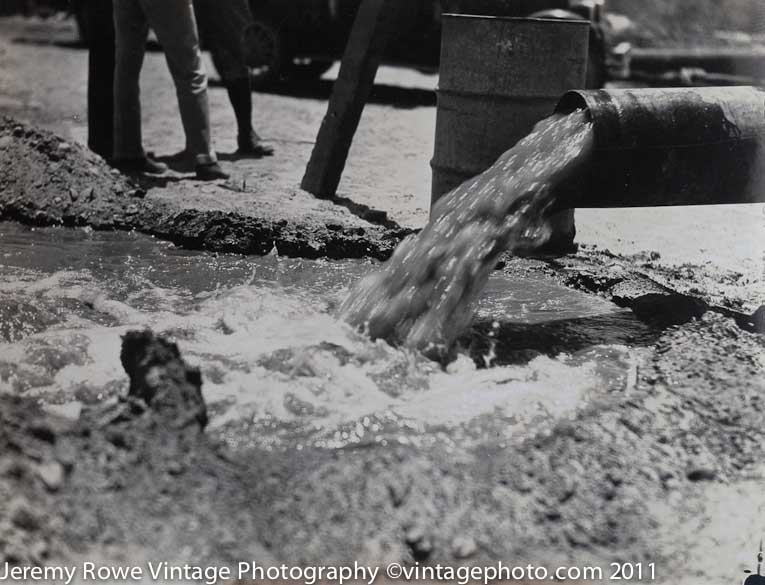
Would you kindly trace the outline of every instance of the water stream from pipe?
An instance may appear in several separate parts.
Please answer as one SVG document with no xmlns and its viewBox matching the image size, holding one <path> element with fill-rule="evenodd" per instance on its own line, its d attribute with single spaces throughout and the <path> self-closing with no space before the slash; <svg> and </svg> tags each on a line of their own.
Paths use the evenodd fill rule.
<svg viewBox="0 0 765 585">
<path fill-rule="evenodd" d="M 449 195 L 434 210 L 432 220 L 419 236 L 403 243 L 389 263 L 312 261 L 271 256 L 256 258 L 189 252 L 135 233 L 107 233 L 59 228 L 36 229 L 0 223 L 0 392 L 30 395 L 55 412 L 72 417 L 83 407 L 115 400 L 126 391 L 127 379 L 119 360 L 121 337 L 128 330 L 147 328 L 176 340 L 185 359 L 200 368 L 211 421 L 209 430 L 235 446 L 275 449 L 340 448 L 378 444 L 442 441 L 464 448 L 475 440 L 503 443 L 575 414 L 588 399 L 627 389 L 635 378 L 636 350 L 646 329 L 627 312 L 604 300 L 560 286 L 536 270 L 491 273 L 500 252 L 522 241 L 543 241 L 547 234 L 542 213 L 554 202 L 554 186 L 574 171 L 590 145 L 589 128 L 580 114 L 546 121 L 487 172 Z M 445 369 L 418 351 L 429 344 L 450 344 L 461 335 L 456 359 Z M 355 326 L 366 322 L 373 338 Z"/>
<path fill-rule="evenodd" d="M 486 437 L 499 443 L 576 413 L 588 396 L 622 392 L 634 375 L 635 355 L 632 343 L 645 329 L 631 314 L 602 299 L 563 287 L 536 271 L 493 272 L 478 303 L 476 326 L 463 339 L 476 345 L 474 353 L 464 352 L 446 369 L 410 349 L 372 340 L 337 317 L 336 310 L 350 285 L 379 267 L 378 262 L 298 260 L 273 256 L 247 257 L 190 252 L 139 234 L 59 228 L 31 228 L 0 222 L 0 392 L 28 395 L 55 412 L 74 417 L 82 408 L 112 402 L 127 391 L 127 377 L 119 361 L 121 337 L 128 330 L 148 327 L 175 340 L 187 362 L 200 367 L 211 421 L 208 432 L 240 448 L 290 449 L 308 447 L 339 448 L 383 443 L 445 441 L 465 446 Z"/>
<path fill-rule="evenodd" d="M 540 122 L 531 133 L 499 158 L 491 168 L 442 197 L 432 208 L 430 220 L 423 230 L 402 242 L 382 269 L 370 275 L 355 286 L 341 307 L 341 314 L 351 323 L 364 329 L 374 338 L 382 338 L 441 357 L 472 321 L 476 302 L 501 254 L 505 251 L 519 245 L 534 247 L 543 244 L 551 234 L 544 214 L 555 205 L 558 187 L 571 179 L 585 162 L 593 147 L 592 125 L 582 110 L 569 114 L 557 114 Z"/>
</svg>

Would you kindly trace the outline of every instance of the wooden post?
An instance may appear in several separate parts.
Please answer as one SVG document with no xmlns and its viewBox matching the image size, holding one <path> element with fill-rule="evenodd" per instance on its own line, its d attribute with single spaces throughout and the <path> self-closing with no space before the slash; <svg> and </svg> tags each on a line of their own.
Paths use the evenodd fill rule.
<svg viewBox="0 0 765 585">
<path fill-rule="evenodd" d="M 319 197 L 333 198 L 337 190 L 351 144 L 366 102 L 369 96 L 382 55 L 400 17 L 403 13 L 402 9 L 410 0 L 363 0 L 358 10 L 342 61 L 338 78 L 334 85 L 327 112 L 322 122 L 313 151 L 301 184 L 303 189 Z"/>
</svg>

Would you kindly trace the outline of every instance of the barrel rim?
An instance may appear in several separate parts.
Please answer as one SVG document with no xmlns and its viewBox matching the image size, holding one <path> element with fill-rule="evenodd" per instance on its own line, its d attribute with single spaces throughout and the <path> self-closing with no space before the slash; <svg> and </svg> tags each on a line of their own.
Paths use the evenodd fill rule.
<svg viewBox="0 0 765 585">
<path fill-rule="evenodd" d="M 517 17 L 490 15 L 455 13 L 444 13 L 441 18 L 456 19 L 491 20 L 525 22 L 545 22 L 561 24 L 574 24 L 578 26 L 584 25 L 589 28 L 591 23 L 587 20 L 583 19 L 567 19 L 528 17 Z"/>
</svg>

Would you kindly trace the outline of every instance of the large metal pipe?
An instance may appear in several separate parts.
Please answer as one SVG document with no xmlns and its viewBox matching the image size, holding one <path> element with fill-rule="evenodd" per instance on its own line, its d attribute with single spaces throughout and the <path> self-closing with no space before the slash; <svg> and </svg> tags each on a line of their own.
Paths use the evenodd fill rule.
<svg viewBox="0 0 765 585">
<path fill-rule="evenodd" d="M 555 111 L 563 113 L 586 108 L 593 124 L 595 147 L 591 163 L 584 173 L 582 183 L 572 187 L 564 200 L 567 207 L 624 207 L 739 203 L 765 201 L 765 90 L 753 87 L 709 87 L 673 89 L 664 88 L 575 91 L 565 93 Z"/>
</svg>

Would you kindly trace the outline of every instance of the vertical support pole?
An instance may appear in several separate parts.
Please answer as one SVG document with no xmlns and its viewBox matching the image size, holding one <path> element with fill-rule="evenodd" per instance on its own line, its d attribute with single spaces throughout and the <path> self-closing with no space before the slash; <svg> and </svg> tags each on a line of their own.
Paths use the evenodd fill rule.
<svg viewBox="0 0 765 585">
<path fill-rule="evenodd" d="M 371 91 L 380 61 L 405 5 L 412 0 L 363 0 L 359 9 L 344 53 L 338 78 L 334 85 L 327 112 L 322 122 L 313 151 L 301 184 L 303 189 L 319 197 L 333 197 L 338 187 L 352 141 L 365 105 Z"/>
</svg>

